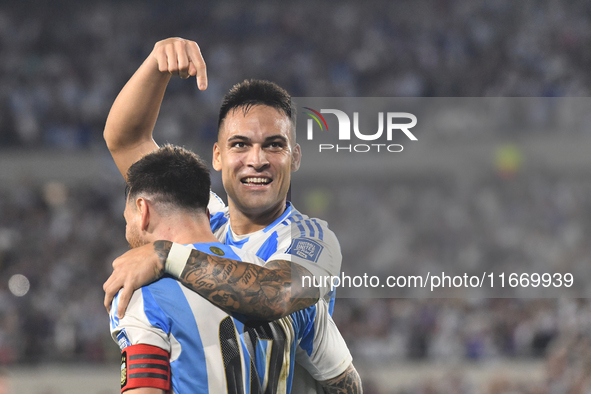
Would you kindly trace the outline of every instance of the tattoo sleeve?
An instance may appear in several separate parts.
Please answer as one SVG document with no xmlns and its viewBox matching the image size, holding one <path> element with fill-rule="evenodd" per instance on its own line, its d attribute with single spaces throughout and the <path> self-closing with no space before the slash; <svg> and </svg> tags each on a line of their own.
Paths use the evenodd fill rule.
<svg viewBox="0 0 591 394">
<path fill-rule="evenodd" d="M 306 288 L 302 287 L 301 281 L 292 281 L 292 270 L 294 278 L 300 278 L 304 275 L 311 275 L 309 271 L 299 265 L 283 260 L 272 261 L 264 266 L 229 259 L 204 253 L 197 250 L 193 250 L 179 279 L 184 285 L 203 296 L 216 305 L 230 312 L 236 312 L 255 320 L 272 321 L 317 303 L 319 295 L 319 289 L 312 287 Z M 166 253 L 170 248 L 170 244 L 160 246 L 160 252 L 166 261 Z"/>
<path fill-rule="evenodd" d="M 363 390 L 361 380 L 353 364 L 351 364 L 347 369 L 347 370 L 337 377 L 326 381 L 320 382 L 326 394 L 362 394 Z"/>
</svg>

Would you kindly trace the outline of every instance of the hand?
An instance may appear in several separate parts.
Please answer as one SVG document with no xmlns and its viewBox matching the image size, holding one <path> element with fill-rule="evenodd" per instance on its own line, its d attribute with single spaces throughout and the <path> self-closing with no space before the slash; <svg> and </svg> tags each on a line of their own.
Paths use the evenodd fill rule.
<svg viewBox="0 0 591 394">
<path fill-rule="evenodd" d="M 105 293 L 104 304 L 107 310 L 110 311 L 111 304 L 118 291 L 121 290 L 117 312 L 119 318 L 123 317 L 128 304 L 134 291 L 158 279 L 163 275 L 164 269 L 164 265 L 162 254 L 156 251 L 154 244 L 148 244 L 143 246 L 132 249 L 116 259 L 113 263 L 113 272 L 103 286 Z"/>
<path fill-rule="evenodd" d="M 163 40 L 156 43 L 150 57 L 156 61 L 158 68 L 161 73 L 169 73 L 173 75 L 177 75 L 186 80 L 191 76 L 196 76 L 197 83 L 199 90 L 205 90 L 207 87 L 207 80 L 206 65 L 199 48 L 196 42 L 176 37 Z"/>
</svg>

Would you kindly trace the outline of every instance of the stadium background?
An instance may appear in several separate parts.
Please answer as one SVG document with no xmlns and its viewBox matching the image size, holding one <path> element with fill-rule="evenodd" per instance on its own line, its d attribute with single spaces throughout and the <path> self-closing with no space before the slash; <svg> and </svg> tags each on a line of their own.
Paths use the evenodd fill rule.
<svg viewBox="0 0 591 394">
<path fill-rule="evenodd" d="M 123 218 L 123 185 L 102 141 L 102 127 L 115 96 L 158 40 L 174 35 L 197 40 L 207 61 L 210 87 L 199 93 L 191 81 L 171 81 L 157 127 L 157 140 L 186 145 L 209 159 L 221 96 L 234 83 L 250 77 L 274 80 L 296 96 L 519 96 L 584 97 L 589 96 L 591 5 L 585 1 L 466 1 L 279 2 L 94 1 L 3 1 L 0 5 L 0 356 L 0 393 L 118 393 L 118 349 L 108 336 L 108 320 L 102 304 L 102 284 L 109 274 L 111 260 L 126 250 Z M 421 138 L 458 149 L 442 167 L 425 164 L 382 175 L 361 174 L 353 167 L 334 175 L 320 170 L 298 174 L 309 179 L 307 197 L 297 204 L 301 211 L 326 219 L 341 241 L 345 266 L 359 262 L 372 268 L 394 267 L 399 260 L 431 265 L 478 260 L 485 266 L 546 260 L 572 262 L 584 273 L 591 261 L 586 235 L 591 233 L 591 159 L 585 150 L 590 138 L 584 119 L 577 131 L 544 125 L 516 132 L 461 133 Z M 584 392 L 591 387 L 591 303 L 586 299 L 429 299 L 337 299 L 334 318 L 348 341 L 367 393 L 548 393 Z"/>
</svg>

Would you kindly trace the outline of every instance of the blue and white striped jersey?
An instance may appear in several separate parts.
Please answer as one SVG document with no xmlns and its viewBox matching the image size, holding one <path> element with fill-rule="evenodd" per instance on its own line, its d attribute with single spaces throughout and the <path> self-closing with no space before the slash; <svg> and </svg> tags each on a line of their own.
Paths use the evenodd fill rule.
<svg viewBox="0 0 591 394">
<path fill-rule="evenodd" d="M 352 358 L 343 339 L 330 318 L 327 303 L 322 302 L 273 322 L 253 325 L 247 323 L 238 315 L 230 315 L 172 278 L 166 277 L 134 292 L 124 318 L 118 319 L 115 314 L 118 301 L 116 296 L 111 309 L 111 334 L 122 350 L 131 345 L 142 344 L 156 346 L 168 352 L 171 369 L 172 393 L 242 393 L 246 394 L 267 393 L 290 393 L 291 389 L 297 348 L 298 361 L 316 380 L 325 380 L 338 376 L 350 365 Z M 237 260 L 252 261 L 257 259 L 247 251 L 216 243 L 192 245 L 199 250 L 212 255 L 211 247 L 222 249 L 226 257 Z"/>
<path fill-rule="evenodd" d="M 287 260 L 305 267 L 316 277 L 339 276 L 342 260 L 340 245 L 335 235 L 329 228 L 325 221 L 307 216 L 297 211 L 288 201 L 286 209 L 282 215 L 267 227 L 243 237 L 232 233 L 228 208 L 216 194 L 211 191 L 209 206 L 211 229 L 220 242 L 245 250 L 253 252 L 260 258 L 266 262 L 274 260 Z M 330 281 L 321 281 L 324 286 L 320 287 L 320 297 L 329 300 L 334 296 L 330 292 Z"/>
<path fill-rule="evenodd" d="M 340 245 L 336 236 L 329 228 L 325 221 L 314 218 L 310 218 L 296 210 L 291 203 L 287 202 L 286 210 L 279 218 L 262 230 L 243 236 L 236 236 L 231 230 L 228 207 L 224 203 L 215 193 L 210 192 L 210 200 L 208 205 L 212 230 L 220 242 L 253 252 L 266 262 L 274 260 L 287 260 L 301 265 L 309 270 L 311 274 L 318 278 L 323 278 L 327 276 L 339 276 L 342 260 Z M 308 394 L 323 393 L 322 389 L 301 366 L 305 364 L 306 353 L 298 349 L 298 353 L 294 379 L 294 393 L 301 394 Z M 329 306 L 329 312 L 332 316 L 334 304 L 334 293 L 328 286 L 319 287 L 321 297 Z M 327 284 L 331 282 L 321 280 L 316 283 Z"/>
</svg>

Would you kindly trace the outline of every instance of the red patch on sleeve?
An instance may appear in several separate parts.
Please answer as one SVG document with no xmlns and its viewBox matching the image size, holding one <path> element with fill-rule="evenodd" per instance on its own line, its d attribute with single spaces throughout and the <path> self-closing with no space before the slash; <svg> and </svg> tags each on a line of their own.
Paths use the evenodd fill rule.
<svg viewBox="0 0 591 394">
<path fill-rule="evenodd" d="M 162 389 L 166 391 L 170 390 L 170 368 L 168 352 L 160 348 L 149 345 L 138 344 L 138 345 L 127 346 L 122 353 L 121 366 L 121 392 L 134 388 L 146 387 Z"/>
</svg>

